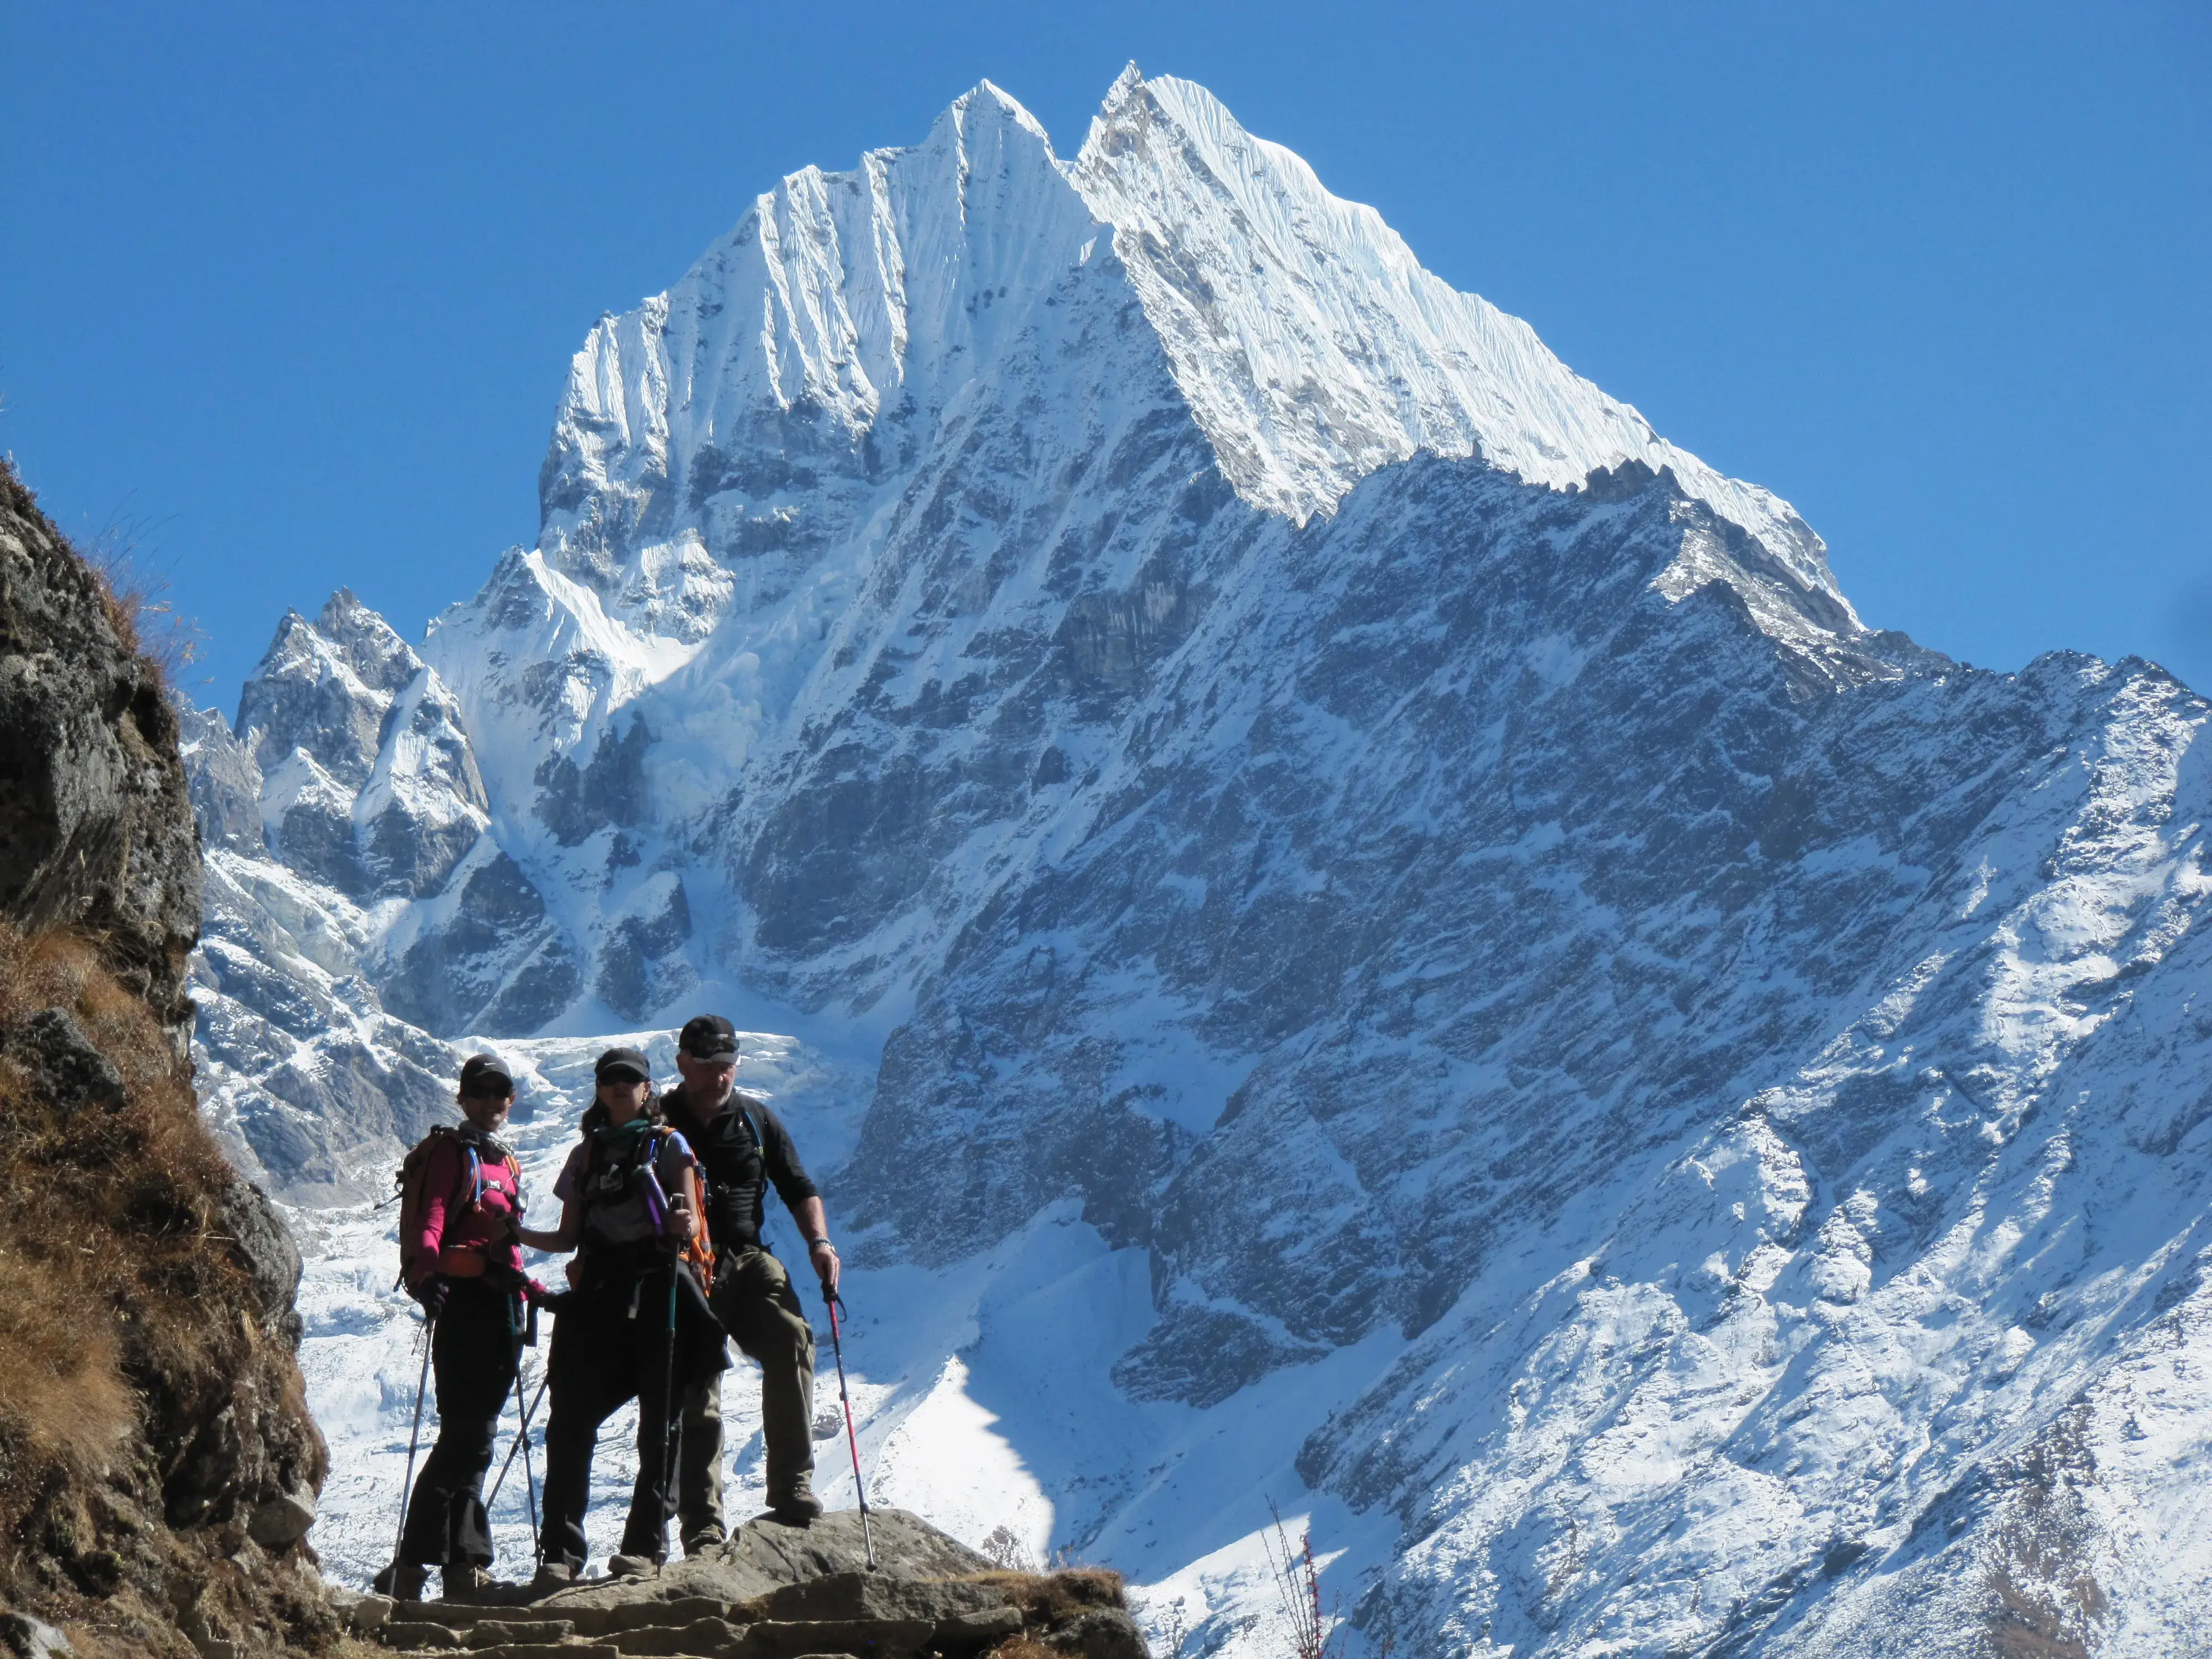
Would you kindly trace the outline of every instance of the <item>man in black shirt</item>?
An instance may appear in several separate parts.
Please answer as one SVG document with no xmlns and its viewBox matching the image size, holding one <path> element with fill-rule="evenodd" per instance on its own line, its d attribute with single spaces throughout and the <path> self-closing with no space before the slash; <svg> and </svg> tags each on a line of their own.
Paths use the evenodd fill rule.
<svg viewBox="0 0 2212 1659">
<path fill-rule="evenodd" d="M 743 1352 L 763 1366 L 763 1425 L 769 1509 L 783 1523 L 804 1527 L 822 1511 L 812 1491 L 811 1401 L 815 1352 L 812 1330 L 784 1267 L 760 1243 L 766 1187 L 771 1182 L 799 1226 L 816 1278 L 834 1290 L 839 1277 L 839 1258 L 830 1243 L 823 1206 L 781 1121 L 764 1103 L 733 1089 L 738 1046 L 730 1022 L 706 1014 L 689 1021 L 680 1034 L 677 1063 L 684 1083 L 664 1097 L 665 1116 L 692 1146 L 706 1178 L 708 1225 L 715 1253 L 712 1307 Z M 678 1520 L 687 1555 L 709 1548 L 726 1538 L 721 1467 L 720 1377 L 688 1387 L 684 1396 Z"/>
</svg>

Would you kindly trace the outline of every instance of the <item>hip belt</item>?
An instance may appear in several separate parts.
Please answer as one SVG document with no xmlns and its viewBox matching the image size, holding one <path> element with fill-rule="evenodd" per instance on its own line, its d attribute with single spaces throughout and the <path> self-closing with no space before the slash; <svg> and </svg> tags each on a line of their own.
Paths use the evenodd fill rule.
<svg viewBox="0 0 2212 1659">
<path fill-rule="evenodd" d="M 460 1279 L 481 1279 L 492 1270 L 492 1264 L 485 1249 L 480 1247 L 456 1246 L 444 1249 L 440 1252 L 438 1271 L 449 1278 Z"/>
</svg>

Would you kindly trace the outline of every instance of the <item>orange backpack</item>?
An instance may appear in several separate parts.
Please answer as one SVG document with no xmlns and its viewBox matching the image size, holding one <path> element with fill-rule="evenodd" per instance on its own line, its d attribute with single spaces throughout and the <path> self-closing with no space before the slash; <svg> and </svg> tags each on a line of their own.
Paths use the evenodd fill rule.
<svg viewBox="0 0 2212 1659">
<path fill-rule="evenodd" d="M 693 1237 L 683 1250 L 681 1259 L 691 1264 L 703 1292 L 712 1292 L 715 1261 L 714 1249 L 708 1229 L 704 1184 L 696 1157 L 685 1176 L 694 1222 Z"/>
</svg>

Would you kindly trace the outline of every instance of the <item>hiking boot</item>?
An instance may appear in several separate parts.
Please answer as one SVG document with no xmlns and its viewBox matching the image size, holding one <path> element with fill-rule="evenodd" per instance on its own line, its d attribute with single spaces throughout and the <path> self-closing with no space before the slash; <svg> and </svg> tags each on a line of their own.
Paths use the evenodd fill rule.
<svg viewBox="0 0 2212 1659">
<path fill-rule="evenodd" d="M 569 1588 L 575 1583 L 576 1569 L 566 1562 L 542 1561 L 538 1566 L 531 1584 L 532 1594 L 541 1596 Z"/>
<path fill-rule="evenodd" d="M 449 1564 L 442 1569 L 442 1598 L 447 1601 L 467 1601 L 494 1583 L 491 1575 L 471 1564 Z"/>
<path fill-rule="evenodd" d="M 428 1579 L 428 1569 L 421 1565 L 410 1563 L 394 1563 L 374 1576 L 371 1588 L 398 1601 L 417 1601 L 422 1599 Z"/>
<path fill-rule="evenodd" d="M 769 1511 L 778 1522 L 787 1526 L 805 1528 L 823 1513 L 823 1506 L 811 1490 L 811 1472 L 802 1471 L 796 1477 L 788 1490 L 780 1494 L 770 1493 Z"/>
<path fill-rule="evenodd" d="M 660 1564 L 653 1556 L 641 1553 L 617 1553 L 609 1559 L 608 1569 L 611 1575 L 617 1578 L 641 1578 L 657 1575 Z"/>
<path fill-rule="evenodd" d="M 720 1527 L 708 1527 L 684 1535 L 682 1545 L 685 1559 L 696 1559 L 720 1549 L 728 1540 Z"/>
</svg>

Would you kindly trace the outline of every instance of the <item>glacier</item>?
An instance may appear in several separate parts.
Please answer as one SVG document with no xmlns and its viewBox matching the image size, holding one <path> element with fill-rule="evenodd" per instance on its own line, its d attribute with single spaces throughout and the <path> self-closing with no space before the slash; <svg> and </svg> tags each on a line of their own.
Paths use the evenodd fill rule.
<svg viewBox="0 0 2212 1659">
<path fill-rule="evenodd" d="M 572 362 L 540 480 L 541 531 L 411 642 L 348 592 L 283 623 L 234 714 L 185 710 L 185 751 L 208 867 L 196 1049 L 207 1113 L 238 1162 L 283 1200 L 306 1247 L 304 1366 L 335 1468 L 315 1540 L 333 1575 L 362 1580 L 389 1554 L 417 1359 L 383 1200 L 400 1147 L 447 1114 L 459 1054 L 494 1043 L 521 1072 L 515 1138 L 541 1212 L 597 1051 L 716 1007 L 749 1031 L 741 1083 L 775 1098 L 823 1182 L 850 1266 L 852 1361 L 869 1492 L 1005 1553 L 1095 1559 L 1127 1572 L 1161 1645 L 1254 1659 L 1282 1645 L 1263 1540 L 1272 1504 L 1311 1534 L 1346 1652 L 1474 1655 L 2145 1654 L 2212 1650 L 2212 1545 L 2192 1513 L 2212 1430 L 2212 1295 L 2202 1276 L 2212 1124 L 2204 700 L 2153 665 L 2052 653 L 2012 676 L 1972 670 L 1861 621 L 1796 511 L 1678 449 L 1548 352 L 1530 326 L 1425 271 L 1400 237 L 1192 84 L 1131 70 L 1112 86 L 1074 160 L 988 82 L 951 104 L 921 143 L 785 178 L 665 293 L 596 325 Z M 505 1565 L 528 1559 L 521 1491 L 497 1510 Z M 758 1480 L 757 1422 L 736 1414 L 740 1482 Z M 599 1461 L 604 1495 L 627 1485 L 619 1421 Z M 825 1419 L 825 1492 L 853 1496 Z"/>
</svg>

